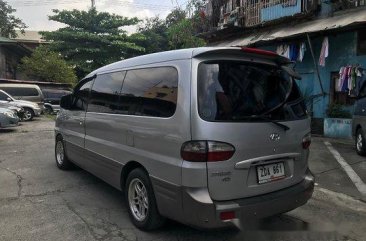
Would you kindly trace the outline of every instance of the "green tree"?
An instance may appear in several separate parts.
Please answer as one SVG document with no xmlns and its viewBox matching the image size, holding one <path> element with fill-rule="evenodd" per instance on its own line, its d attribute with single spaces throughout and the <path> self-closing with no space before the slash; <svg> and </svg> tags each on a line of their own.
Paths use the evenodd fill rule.
<svg viewBox="0 0 366 241">
<path fill-rule="evenodd" d="M 170 48 L 173 49 L 189 48 L 194 47 L 200 47 L 205 45 L 205 41 L 202 39 L 195 36 L 195 31 L 194 24 L 192 20 L 193 19 L 186 18 L 171 26 L 168 30 L 168 35 Z"/>
<path fill-rule="evenodd" d="M 35 50 L 30 57 L 23 57 L 19 66 L 19 69 L 28 77 L 32 79 L 49 82 L 60 82 L 74 84 L 77 78 L 72 67 L 68 65 L 61 55 L 56 53 L 49 50 L 46 47 L 42 46 L 35 49 Z"/>
<path fill-rule="evenodd" d="M 50 20 L 56 21 L 65 24 L 66 26 L 55 31 L 49 32 L 40 32 L 45 40 L 50 41 L 49 49 L 61 53 L 68 62 L 76 66 L 77 76 L 82 77 L 87 73 L 95 69 L 110 63 L 138 55 L 144 52 L 144 48 L 135 43 L 143 41 L 143 35 L 139 34 L 128 35 L 123 27 L 135 25 L 140 21 L 136 18 L 128 18 L 121 16 L 104 12 L 98 12 L 94 7 L 87 11 L 71 10 L 73 11 L 63 10 L 53 10 L 54 15 L 49 17 Z"/>
<path fill-rule="evenodd" d="M 158 17 L 153 17 L 155 18 L 150 18 L 145 20 L 143 24 L 138 28 L 138 32 L 143 35 L 144 35 L 145 38 L 139 44 L 145 48 L 145 53 L 152 53 L 164 51 L 169 50 L 169 43 L 167 33 L 167 27 L 164 20 L 163 20 Z"/>
<path fill-rule="evenodd" d="M 26 24 L 22 22 L 22 20 L 14 16 L 13 14 L 16 10 L 12 8 L 12 7 L 2 0 L 0 0 L 0 36 L 6 37 L 9 38 L 13 38 L 17 37 L 17 35 L 16 30 L 20 30 L 23 34 L 24 33 L 24 29 L 27 28 Z"/>
</svg>

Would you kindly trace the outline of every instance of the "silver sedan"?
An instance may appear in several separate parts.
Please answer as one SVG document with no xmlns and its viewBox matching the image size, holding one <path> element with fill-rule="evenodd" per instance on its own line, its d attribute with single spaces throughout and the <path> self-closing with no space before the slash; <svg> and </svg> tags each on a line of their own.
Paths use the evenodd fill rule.
<svg viewBox="0 0 366 241">
<path fill-rule="evenodd" d="M 11 110 L 6 108 L 0 108 L 0 128 L 4 128 L 18 126 L 19 118 L 14 111 Z"/>
</svg>

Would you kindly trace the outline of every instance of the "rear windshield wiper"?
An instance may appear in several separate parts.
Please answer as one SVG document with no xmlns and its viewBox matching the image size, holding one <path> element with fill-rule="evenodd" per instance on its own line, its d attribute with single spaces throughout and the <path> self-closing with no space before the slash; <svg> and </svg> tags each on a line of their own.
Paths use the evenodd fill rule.
<svg viewBox="0 0 366 241">
<path fill-rule="evenodd" d="M 270 117 L 272 116 L 269 115 L 254 115 L 245 117 L 247 119 L 253 119 L 264 120 L 272 123 L 278 126 L 279 127 L 281 127 L 284 131 L 288 131 L 290 128 L 286 125 L 280 123 L 276 121 L 271 119 Z"/>
</svg>

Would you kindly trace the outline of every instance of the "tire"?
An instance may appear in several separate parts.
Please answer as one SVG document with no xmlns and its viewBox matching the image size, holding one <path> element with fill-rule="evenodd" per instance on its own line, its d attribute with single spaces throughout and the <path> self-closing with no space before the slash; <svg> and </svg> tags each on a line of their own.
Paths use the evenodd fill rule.
<svg viewBox="0 0 366 241">
<path fill-rule="evenodd" d="M 44 110 L 46 114 L 53 114 L 53 111 L 52 107 L 48 106 L 45 106 L 45 110 Z"/>
<path fill-rule="evenodd" d="M 131 171 L 127 177 L 126 184 L 124 190 L 125 201 L 127 205 L 130 218 L 134 225 L 139 229 L 147 231 L 157 229 L 165 224 L 165 219 L 159 214 L 151 182 L 147 174 L 142 168 L 138 168 Z"/>
<path fill-rule="evenodd" d="M 24 116 L 23 120 L 26 121 L 31 121 L 34 117 L 35 116 L 34 111 L 30 108 L 26 107 L 22 108 L 24 109 Z"/>
<path fill-rule="evenodd" d="M 366 142 L 362 128 L 359 128 L 356 133 L 355 144 L 356 150 L 358 154 L 362 156 L 366 156 Z"/>
<path fill-rule="evenodd" d="M 67 170 L 71 169 L 72 165 L 71 161 L 68 159 L 65 150 L 65 148 L 63 140 L 61 136 L 59 136 L 56 138 L 55 147 L 55 158 L 57 167 L 62 170 Z"/>
</svg>

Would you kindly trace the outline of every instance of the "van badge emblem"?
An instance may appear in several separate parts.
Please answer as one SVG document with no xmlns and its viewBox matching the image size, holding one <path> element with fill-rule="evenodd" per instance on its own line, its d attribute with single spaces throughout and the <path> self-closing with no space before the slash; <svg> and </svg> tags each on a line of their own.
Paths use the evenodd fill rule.
<svg viewBox="0 0 366 241">
<path fill-rule="evenodd" d="M 270 134 L 269 138 L 271 139 L 269 140 L 275 141 L 279 141 L 280 139 L 280 135 L 277 133 L 273 133 L 271 134 Z"/>
</svg>

